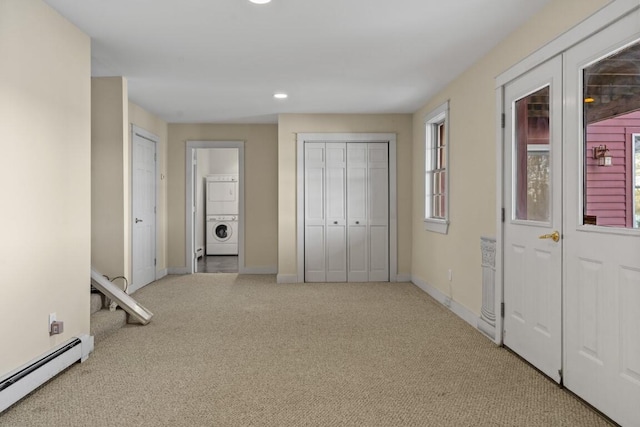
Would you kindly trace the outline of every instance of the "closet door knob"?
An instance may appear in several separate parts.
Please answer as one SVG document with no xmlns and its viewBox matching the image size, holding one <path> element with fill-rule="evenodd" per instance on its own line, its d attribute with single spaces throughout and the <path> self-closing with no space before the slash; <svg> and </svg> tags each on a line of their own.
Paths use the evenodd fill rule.
<svg viewBox="0 0 640 427">
<path fill-rule="evenodd" d="M 359 221 L 356 221 L 355 224 L 358 225 L 359 223 Z"/>
<path fill-rule="evenodd" d="M 333 224 L 336 225 L 338 224 L 338 221 L 334 221 Z"/>
</svg>

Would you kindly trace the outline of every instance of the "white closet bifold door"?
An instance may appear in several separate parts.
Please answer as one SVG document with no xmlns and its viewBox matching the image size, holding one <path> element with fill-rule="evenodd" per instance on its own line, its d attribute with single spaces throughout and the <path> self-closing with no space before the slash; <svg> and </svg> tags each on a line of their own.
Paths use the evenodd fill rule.
<svg viewBox="0 0 640 427">
<path fill-rule="evenodd" d="M 389 204 L 388 143 L 335 143 L 304 143 L 305 210 L 304 263 L 306 282 L 361 282 L 389 280 Z"/>
<path fill-rule="evenodd" d="M 368 195 L 367 199 L 369 256 L 369 281 L 389 281 L 389 206 L 388 143 L 368 143 L 368 150 Z"/>
<path fill-rule="evenodd" d="M 325 242 L 325 143 L 306 143 L 304 152 L 305 164 L 304 174 L 305 198 L 304 202 L 305 216 L 304 240 L 305 250 L 305 282 L 326 282 Z"/>
<path fill-rule="evenodd" d="M 346 209 L 345 193 L 346 189 L 346 143 L 332 143 L 326 144 L 325 153 L 326 160 L 325 173 L 326 179 L 325 183 L 326 219 L 326 232 L 325 236 L 326 246 L 326 282 L 343 282 L 347 280 L 347 254 Z"/>
<path fill-rule="evenodd" d="M 368 189 L 368 151 L 366 143 L 352 143 L 347 145 L 347 213 L 348 235 L 348 282 L 368 282 L 368 244 L 367 207 Z"/>
</svg>

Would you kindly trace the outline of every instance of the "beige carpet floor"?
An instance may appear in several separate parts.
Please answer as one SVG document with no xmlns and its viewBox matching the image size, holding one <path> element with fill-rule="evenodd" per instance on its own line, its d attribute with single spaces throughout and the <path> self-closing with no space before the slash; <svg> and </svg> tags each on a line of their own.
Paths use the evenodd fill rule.
<svg viewBox="0 0 640 427">
<path fill-rule="evenodd" d="M 96 344 L 95 351 L 84 364 L 77 364 L 0 415 L 1 426 L 602 426 L 610 424 L 566 391 L 556 386 L 509 351 L 498 347 L 410 283 L 276 284 L 274 276 L 240 276 L 233 274 L 198 274 L 190 276 L 169 276 L 138 291 L 134 296 L 155 315 L 148 326 L 129 324 Z"/>
</svg>

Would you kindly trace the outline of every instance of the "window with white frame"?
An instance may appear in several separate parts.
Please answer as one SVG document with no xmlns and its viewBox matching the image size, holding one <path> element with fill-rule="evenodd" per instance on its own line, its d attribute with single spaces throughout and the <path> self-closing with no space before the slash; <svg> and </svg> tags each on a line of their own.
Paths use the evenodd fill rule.
<svg viewBox="0 0 640 427">
<path fill-rule="evenodd" d="M 448 146 L 448 137 L 449 133 L 448 120 L 449 103 L 447 102 L 437 108 L 425 117 L 425 217 L 424 222 L 427 230 L 447 234 L 449 213 Z"/>
</svg>

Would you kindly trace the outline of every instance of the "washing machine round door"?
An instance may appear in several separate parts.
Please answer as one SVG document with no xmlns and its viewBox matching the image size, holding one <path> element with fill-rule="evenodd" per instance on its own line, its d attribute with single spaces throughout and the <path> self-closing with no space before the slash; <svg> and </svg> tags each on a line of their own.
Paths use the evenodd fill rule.
<svg viewBox="0 0 640 427">
<path fill-rule="evenodd" d="M 222 242 L 226 241 L 230 238 L 232 234 L 232 230 L 229 224 L 225 223 L 217 223 L 213 231 L 214 232 L 214 236 L 218 241 Z"/>
</svg>

